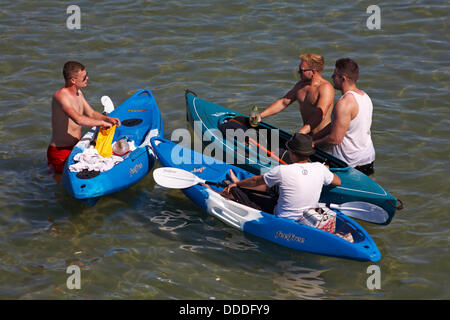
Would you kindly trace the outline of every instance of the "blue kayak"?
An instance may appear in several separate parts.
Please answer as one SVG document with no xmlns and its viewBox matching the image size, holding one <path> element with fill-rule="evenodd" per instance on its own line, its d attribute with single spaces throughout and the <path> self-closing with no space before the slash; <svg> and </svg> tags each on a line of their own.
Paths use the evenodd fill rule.
<svg viewBox="0 0 450 320">
<path fill-rule="evenodd" d="M 212 144 L 223 152 L 221 160 L 235 164 L 255 174 L 263 173 L 280 164 L 280 159 L 256 149 L 253 144 L 227 140 L 226 129 L 251 128 L 250 126 L 245 127 L 248 123 L 248 117 L 242 114 L 217 104 L 201 99 L 189 89 L 185 94 L 187 113 L 187 120 L 194 129 L 195 134 L 203 136 L 202 141 Z M 378 224 L 388 225 L 393 218 L 397 208 L 397 199 L 390 194 L 372 179 L 359 171 L 349 166 L 343 161 L 326 152 L 315 148 L 316 153 L 309 159 L 313 162 L 317 161 L 328 164 L 331 171 L 340 177 L 342 183 L 339 187 L 325 186 L 322 192 L 320 202 L 340 204 L 347 202 L 358 201 L 370 203 L 380 207 L 386 212 L 387 220 L 383 223 Z M 270 139 L 275 140 L 271 137 L 272 132 L 278 132 L 277 139 L 278 151 L 285 147 L 285 142 L 291 137 L 289 133 L 262 121 L 257 129 L 257 133 L 265 131 L 264 141 L 269 141 L 266 145 L 270 146 Z M 286 157 L 282 158 L 281 151 L 277 153 L 282 160 L 288 161 Z"/>
<path fill-rule="evenodd" d="M 375 243 L 368 233 L 359 224 L 336 209 L 336 233 L 351 233 L 353 241 L 349 241 L 331 233 L 299 223 L 294 220 L 275 216 L 270 213 L 254 209 L 223 197 L 217 193 L 224 189 L 216 186 L 211 186 L 212 190 L 201 183 L 181 190 L 186 196 L 201 208 L 230 226 L 256 236 L 293 249 L 318 254 L 361 261 L 370 261 L 375 262 L 381 260 L 381 255 Z M 192 173 L 201 179 L 214 182 L 220 182 L 225 179 L 230 180 L 229 172 L 231 168 L 239 179 L 244 179 L 254 175 L 243 169 L 217 160 L 183 147 L 163 138 L 156 137 L 151 139 L 152 147 L 162 166 L 182 169 Z"/>
<path fill-rule="evenodd" d="M 108 116 L 120 118 L 121 126 L 116 128 L 112 142 L 125 138 L 134 143 L 136 149 L 123 157 L 123 161 L 117 164 L 107 171 L 102 172 L 94 171 L 71 172 L 68 167 L 75 163 L 74 157 L 88 148 L 92 148 L 91 141 L 95 139 L 97 128 L 93 127 L 90 131 L 86 133 L 76 145 L 67 159 L 63 173 L 62 182 L 64 187 L 68 194 L 89 204 L 94 205 L 98 201 L 99 197 L 117 192 L 128 188 L 140 181 L 154 166 L 155 158 L 150 145 L 150 138 L 163 135 L 163 126 L 161 114 L 152 93 L 145 89 L 137 92 L 111 112 Z"/>
</svg>

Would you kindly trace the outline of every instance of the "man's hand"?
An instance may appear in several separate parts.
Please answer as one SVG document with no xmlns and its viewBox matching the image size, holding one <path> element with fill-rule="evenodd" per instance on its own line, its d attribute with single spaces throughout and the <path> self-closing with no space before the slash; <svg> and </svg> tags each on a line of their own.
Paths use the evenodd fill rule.
<svg viewBox="0 0 450 320">
<path fill-rule="evenodd" d="M 118 126 L 118 128 L 121 124 L 120 119 L 111 117 L 106 117 L 108 118 L 107 121 Z"/>
<path fill-rule="evenodd" d="M 105 121 L 102 121 L 102 125 L 100 127 L 101 130 L 105 130 L 111 128 L 113 124 L 109 122 Z"/>
<path fill-rule="evenodd" d="M 303 134 L 309 134 L 311 131 L 311 126 L 308 124 L 304 126 L 300 129 L 299 129 L 298 133 Z"/>
<path fill-rule="evenodd" d="M 262 119 L 260 113 L 258 113 L 256 117 L 252 117 L 250 115 L 249 118 L 250 123 L 254 122 L 254 119 L 256 118 L 256 122 L 258 123 L 261 122 Z"/>
<path fill-rule="evenodd" d="M 235 187 L 237 187 L 237 184 L 235 183 L 233 183 L 229 185 L 225 188 L 224 189 L 223 191 L 226 196 L 228 196 L 230 194 L 230 190 Z"/>
</svg>

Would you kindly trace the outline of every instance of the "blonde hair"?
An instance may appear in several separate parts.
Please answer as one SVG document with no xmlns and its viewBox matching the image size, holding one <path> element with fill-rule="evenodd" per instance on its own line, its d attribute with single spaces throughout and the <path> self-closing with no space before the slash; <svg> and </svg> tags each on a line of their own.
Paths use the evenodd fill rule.
<svg viewBox="0 0 450 320">
<path fill-rule="evenodd" d="M 300 59 L 306 61 L 309 66 L 314 69 L 321 73 L 324 68 L 325 62 L 323 56 L 320 55 L 315 53 L 308 53 L 306 54 L 302 54 L 300 57 Z"/>
</svg>

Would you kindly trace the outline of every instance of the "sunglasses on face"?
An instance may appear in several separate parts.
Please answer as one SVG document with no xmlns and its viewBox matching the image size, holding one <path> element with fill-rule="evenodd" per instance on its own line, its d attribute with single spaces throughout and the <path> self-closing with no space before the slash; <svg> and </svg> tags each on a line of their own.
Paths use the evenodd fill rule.
<svg viewBox="0 0 450 320">
<path fill-rule="evenodd" d="M 82 81 L 84 82 L 84 80 L 85 82 L 88 76 L 88 72 L 86 72 L 86 74 L 83 79 Z"/>
<path fill-rule="evenodd" d="M 300 73 L 300 74 L 308 71 L 312 71 L 315 69 L 305 69 L 299 68 L 298 73 Z"/>
</svg>

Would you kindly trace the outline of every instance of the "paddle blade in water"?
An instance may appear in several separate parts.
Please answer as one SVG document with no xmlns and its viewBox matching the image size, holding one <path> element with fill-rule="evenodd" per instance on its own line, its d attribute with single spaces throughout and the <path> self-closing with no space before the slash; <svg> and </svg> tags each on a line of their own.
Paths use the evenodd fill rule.
<svg viewBox="0 0 450 320">
<path fill-rule="evenodd" d="M 355 201 L 341 204 L 330 204 L 330 208 L 335 209 L 339 209 L 341 212 L 350 217 L 366 221 L 378 224 L 382 224 L 386 222 L 389 218 L 388 214 L 385 210 L 378 206 L 370 203 L 364 202 Z"/>
<path fill-rule="evenodd" d="M 181 169 L 168 167 L 158 168 L 153 171 L 153 175 L 155 182 L 159 185 L 164 187 L 169 188 L 181 189 L 190 187 L 199 183 L 204 183 L 205 181 L 199 178 L 193 174 L 187 171 Z"/>
</svg>

